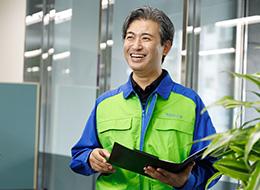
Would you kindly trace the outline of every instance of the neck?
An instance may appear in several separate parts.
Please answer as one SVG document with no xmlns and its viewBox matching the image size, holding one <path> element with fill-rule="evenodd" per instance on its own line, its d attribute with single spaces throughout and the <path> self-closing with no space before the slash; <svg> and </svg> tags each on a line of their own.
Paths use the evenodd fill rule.
<svg viewBox="0 0 260 190">
<path fill-rule="evenodd" d="M 136 83 L 144 90 L 145 90 L 145 88 L 158 78 L 161 74 L 162 73 L 162 69 L 160 69 L 160 70 L 148 73 L 143 73 L 133 72 L 133 78 Z"/>
</svg>

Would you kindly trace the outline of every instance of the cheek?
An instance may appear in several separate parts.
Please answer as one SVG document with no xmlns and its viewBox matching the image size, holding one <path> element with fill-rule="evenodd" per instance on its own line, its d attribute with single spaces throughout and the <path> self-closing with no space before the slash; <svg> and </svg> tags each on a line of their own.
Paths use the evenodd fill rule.
<svg viewBox="0 0 260 190">
<path fill-rule="evenodd" d="M 127 58 L 127 50 L 124 46 L 123 51 L 125 58 Z"/>
<path fill-rule="evenodd" d="M 158 52 L 163 53 L 164 47 L 160 45 L 159 45 L 156 47 Z"/>
<path fill-rule="evenodd" d="M 162 56 L 163 54 L 163 49 L 164 51 L 163 47 L 159 46 L 154 50 L 155 52 L 158 56 Z"/>
<path fill-rule="evenodd" d="M 123 51 L 125 57 L 127 53 L 127 50 L 125 46 L 123 46 Z"/>
<path fill-rule="evenodd" d="M 128 51 L 129 47 L 128 45 L 124 43 L 123 47 L 123 51 L 125 55 Z"/>
</svg>

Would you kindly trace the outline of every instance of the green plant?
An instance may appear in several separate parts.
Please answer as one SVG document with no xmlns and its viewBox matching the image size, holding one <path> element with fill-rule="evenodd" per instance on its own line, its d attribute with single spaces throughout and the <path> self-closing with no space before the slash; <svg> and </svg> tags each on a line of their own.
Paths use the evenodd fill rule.
<svg viewBox="0 0 260 190">
<path fill-rule="evenodd" d="M 203 140 L 211 140 L 211 142 L 206 150 L 203 155 L 203 158 L 207 156 L 212 156 L 219 159 L 213 165 L 218 171 L 215 175 L 210 178 L 207 185 L 214 179 L 221 175 L 225 175 L 240 181 L 240 190 L 260 190 L 260 99 L 260 92 L 251 92 L 256 95 L 258 100 L 253 102 L 236 100 L 228 96 L 224 97 L 213 104 L 214 105 L 220 105 L 227 109 L 232 109 L 242 107 L 245 109 L 254 109 L 257 113 L 257 117 L 249 121 L 247 121 L 236 127 L 223 133 L 218 133 L 214 135 L 204 138 Z M 247 80 L 256 84 L 258 89 L 260 89 L 260 73 L 252 74 L 245 74 L 231 73 L 236 77 L 242 78 Z M 207 109 L 212 106 L 210 106 L 205 109 Z M 242 114 L 241 112 L 238 114 Z"/>
</svg>

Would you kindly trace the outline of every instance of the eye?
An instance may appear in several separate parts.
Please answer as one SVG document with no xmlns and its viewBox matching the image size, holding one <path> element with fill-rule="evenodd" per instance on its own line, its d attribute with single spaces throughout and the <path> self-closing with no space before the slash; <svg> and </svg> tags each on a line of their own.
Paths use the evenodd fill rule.
<svg viewBox="0 0 260 190">
<path fill-rule="evenodd" d="M 142 39 L 144 41 L 150 41 L 151 39 L 151 38 L 147 36 L 143 36 Z"/>
<path fill-rule="evenodd" d="M 126 38 L 128 40 L 130 40 L 134 38 L 132 35 L 127 35 Z"/>
</svg>

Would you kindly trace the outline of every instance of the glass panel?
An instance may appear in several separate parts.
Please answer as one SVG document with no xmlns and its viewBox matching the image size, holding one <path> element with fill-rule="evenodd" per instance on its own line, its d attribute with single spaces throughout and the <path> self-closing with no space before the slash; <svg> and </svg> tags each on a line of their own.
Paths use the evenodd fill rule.
<svg viewBox="0 0 260 190">
<path fill-rule="evenodd" d="M 65 16 L 68 16 L 66 21 L 55 21 L 54 44 L 54 51 L 52 67 L 51 71 L 52 75 L 52 86 L 51 103 L 50 103 L 52 112 L 51 119 L 52 136 L 51 140 L 52 144 L 48 152 L 65 155 L 70 155 L 70 147 L 74 144 L 81 134 L 83 127 L 90 112 L 94 104 L 96 96 L 97 50 L 98 33 L 99 7 L 99 2 L 80 0 L 82 1 L 72 2 L 59 0 L 55 2 L 56 15 L 63 12 Z M 63 139 L 66 139 L 65 143 Z"/>
<path fill-rule="evenodd" d="M 234 81 L 227 72 L 234 71 L 235 65 L 236 32 L 235 27 L 225 27 L 217 22 L 221 21 L 236 18 L 237 14 L 236 8 L 237 6 L 237 1 L 233 0 L 223 0 L 219 1 L 211 0 L 201 0 L 201 27 L 194 29 L 195 35 L 200 35 L 199 48 L 199 59 L 198 82 L 198 92 L 206 105 L 208 105 L 220 98 L 227 95 L 233 96 L 234 92 Z M 210 114 L 217 131 L 218 132 L 226 131 L 228 129 L 232 127 L 232 112 L 219 107 L 215 107 L 208 110 Z"/>
<path fill-rule="evenodd" d="M 126 62 L 123 55 L 123 48 L 122 31 L 121 29 L 125 18 L 129 13 L 132 9 L 145 5 L 149 5 L 160 9 L 164 11 L 171 19 L 174 24 L 176 30 L 173 42 L 173 46 L 171 50 L 164 61 L 163 65 L 177 82 L 180 82 L 181 67 L 181 52 L 182 34 L 183 6 L 183 2 L 178 0 L 167 1 L 167 0 L 158 1 L 152 0 L 148 1 L 142 1 L 134 0 L 130 3 L 126 0 L 116 0 L 114 4 L 113 20 L 112 33 L 113 40 L 114 42 L 112 48 L 111 78 L 111 87 L 114 88 L 126 82 L 131 71 Z"/>
<path fill-rule="evenodd" d="M 243 16 L 245 5 L 242 6 L 242 1 L 230 0 L 222 0 L 218 1 L 210 0 L 201 0 L 200 10 L 200 16 L 201 20 L 200 27 L 194 29 L 195 35 L 199 35 L 199 42 L 198 59 L 199 63 L 198 74 L 198 92 L 207 106 L 224 96 L 229 96 L 234 97 L 237 99 L 242 99 L 241 94 L 242 88 L 241 83 L 232 77 L 229 72 L 242 72 L 243 70 L 242 59 L 243 39 L 243 29 L 241 26 L 231 25 L 226 22 L 227 20 L 232 22 L 237 18 Z M 235 120 L 239 121 L 235 114 L 241 110 L 227 110 L 219 106 L 208 109 L 211 116 L 212 120 L 217 132 L 223 132 L 233 127 L 233 124 Z M 220 182 L 212 189 L 221 189 L 219 185 L 227 184 L 226 189 L 235 189 L 237 182 L 236 180 L 223 176 Z"/>
<path fill-rule="evenodd" d="M 253 74 L 252 73 L 260 72 L 260 62 L 259 64 L 260 56 L 260 19 L 258 19 L 258 21 L 254 24 L 252 24 L 248 25 L 248 33 L 247 54 L 247 60 L 246 58 L 247 66 L 247 73 Z M 250 91 L 253 91 L 260 93 L 259 92 L 259 88 L 258 90 L 257 86 L 250 82 L 246 82 L 246 100 L 249 101 L 259 101 L 259 98 Z M 253 16 L 260 15 L 260 1 L 256 0 L 250 0 L 249 3 L 249 15 L 247 16 Z M 245 121 L 247 121 L 254 118 L 259 117 L 259 112 L 257 115 L 257 112 L 252 109 L 248 109 L 246 112 L 245 117 Z"/>
<path fill-rule="evenodd" d="M 28 1 L 28 0 L 27 1 L 26 16 L 25 25 L 26 23 L 25 43 L 24 64 L 24 81 L 37 82 L 41 81 L 40 80 L 40 65 L 41 61 L 42 45 L 42 37 L 43 33 L 42 28 L 42 23 L 43 11 L 42 7 L 43 3 L 43 0 Z"/>
<path fill-rule="evenodd" d="M 45 157 L 46 155 L 45 174 L 45 188 L 52 190 L 63 190 L 80 189 L 89 190 L 93 188 L 93 177 L 88 177 L 77 175 L 70 170 L 69 165 L 71 147 L 77 142 L 81 135 L 87 119 L 94 105 L 96 96 L 97 63 L 98 49 L 99 25 L 99 1 L 85 0 L 70 1 L 60 0 L 56 0 L 54 6 L 55 16 L 53 42 L 53 47 L 49 47 L 52 53 L 52 64 L 47 68 L 51 80 L 47 81 L 50 88 L 48 93 L 47 102 L 48 111 L 46 126 Z"/>
</svg>

